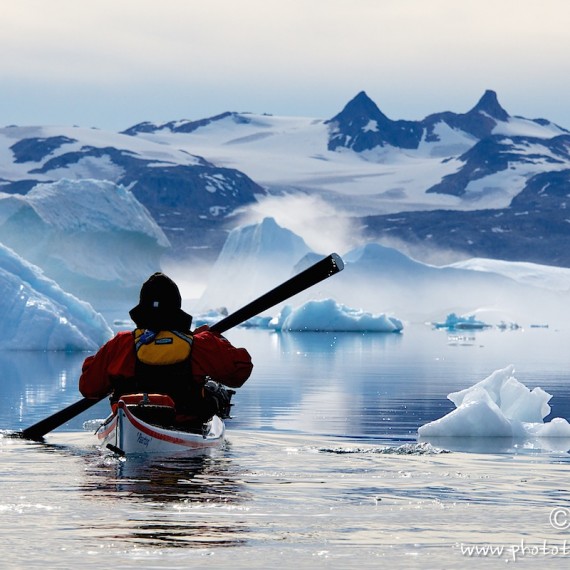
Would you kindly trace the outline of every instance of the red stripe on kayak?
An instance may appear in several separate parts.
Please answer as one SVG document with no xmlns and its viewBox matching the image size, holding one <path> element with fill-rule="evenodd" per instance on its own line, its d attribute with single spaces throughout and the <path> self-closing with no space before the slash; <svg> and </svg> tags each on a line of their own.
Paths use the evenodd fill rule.
<svg viewBox="0 0 570 570">
<path fill-rule="evenodd" d="M 109 433 L 115 429 L 116 427 L 117 421 L 117 417 L 115 416 L 112 421 L 108 424 L 107 428 L 103 431 L 97 431 L 97 435 L 99 439 L 105 439 Z"/>
<path fill-rule="evenodd" d="M 187 447 L 203 447 L 206 445 L 210 445 L 219 439 L 211 440 L 207 440 L 206 438 L 202 438 L 202 440 L 190 441 L 185 439 L 154 431 L 148 424 L 142 423 L 131 413 L 124 402 L 121 399 L 118 404 L 120 408 L 124 411 L 128 419 L 133 425 L 135 427 L 145 434 L 160 440 L 175 444 L 181 445 Z"/>
</svg>

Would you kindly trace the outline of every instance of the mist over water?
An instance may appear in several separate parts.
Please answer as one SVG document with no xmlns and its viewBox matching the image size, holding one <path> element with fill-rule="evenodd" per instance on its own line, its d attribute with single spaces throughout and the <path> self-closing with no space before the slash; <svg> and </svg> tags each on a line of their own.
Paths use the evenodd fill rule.
<svg viewBox="0 0 570 570">
<path fill-rule="evenodd" d="M 258 203 L 239 213 L 242 223 L 258 223 L 266 217 L 274 218 L 279 225 L 292 231 L 303 238 L 307 245 L 314 251 L 325 255 L 334 251 L 342 254 L 363 243 L 363 239 L 360 226 L 353 221 L 342 208 L 335 208 L 331 200 L 326 200 L 316 194 L 288 193 L 283 195 L 260 198 Z"/>
<path fill-rule="evenodd" d="M 345 270 L 288 301 L 295 307 L 309 300 L 330 298 L 351 308 L 377 314 L 385 313 L 408 323 L 441 322 L 452 312 L 460 315 L 475 314 L 483 321 L 495 326 L 502 321 L 521 325 L 542 324 L 559 327 L 570 320 L 570 286 L 565 285 L 568 279 L 564 269 L 530 264 L 523 269 L 521 264 L 502 262 L 479 263 L 463 260 L 464 267 L 443 265 L 460 257 L 452 251 L 426 250 L 424 256 L 407 256 L 406 248 L 394 249 L 386 243 L 367 243 L 348 218 L 318 197 L 295 194 L 265 198 L 257 205 L 241 213 L 240 222 L 265 225 L 271 214 L 275 228 L 253 240 L 253 229 L 248 240 L 243 237 L 222 253 L 214 266 L 188 264 L 172 260 L 163 267 L 180 285 L 188 310 L 195 313 L 225 306 L 231 313 L 293 275 L 295 265 L 303 254 L 283 244 L 293 236 L 303 240 L 307 250 L 326 255 L 334 251 L 344 258 Z M 276 316 L 281 306 L 269 311 L 270 316 Z M 423 262 L 420 257 L 427 257 L 432 263 Z"/>
<path fill-rule="evenodd" d="M 482 321 L 494 326 L 502 322 L 513 323 L 526 327 L 547 324 L 552 327 L 563 327 L 570 319 L 570 292 L 561 290 L 555 290 L 548 286 L 548 272 L 542 278 L 539 272 L 531 285 L 511 279 L 508 275 L 419 264 L 408 258 L 393 260 L 389 249 L 360 260 L 344 255 L 345 267 L 343 271 L 287 301 L 295 308 L 307 301 L 330 298 L 351 308 L 377 314 L 393 316 L 407 324 L 445 321 L 448 314 L 467 315 L 472 314 Z M 198 292 L 192 269 L 185 270 L 181 265 L 171 276 L 179 278 L 187 309 L 194 314 L 223 306 L 232 312 L 294 275 L 291 267 L 270 258 L 260 258 L 253 263 L 236 259 L 218 266 L 215 280 L 202 290 L 203 298 L 189 299 L 185 291 Z M 277 316 L 281 306 L 266 311 L 269 316 Z M 205 270 L 198 276 L 198 282 L 207 274 Z"/>
</svg>

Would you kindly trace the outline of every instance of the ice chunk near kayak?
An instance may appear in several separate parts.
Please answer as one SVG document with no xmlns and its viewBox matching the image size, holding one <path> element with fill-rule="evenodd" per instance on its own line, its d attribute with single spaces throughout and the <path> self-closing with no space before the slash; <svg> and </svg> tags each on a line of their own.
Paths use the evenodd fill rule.
<svg viewBox="0 0 570 570">
<path fill-rule="evenodd" d="M 47 278 L 39 268 L 27 262 L 10 249 L 0 244 L 0 318 L 4 333 L 0 338 L 0 350 L 55 350 L 78 351 L 95 350 L 112 336 L 112 331 L 105 322 L 104 318 L 87 303 L 62 290 L 53 280 Z"/>
<path fill-rule="evenodd" d="M 424 425 L 418 429 L 418 436 L 425 438 L 456 437 L 514 437 L 518 438 L 541 437 L 559 437 L 570 438 L 570 424 L 564 418 L 557 418 L 545 423 L 544 418 L 550 414 L 551 409 L 548 403 L 553 396 L 538 386 L 531 390 L 514 377 L 514 366 L 510 365 L 494 372 L 490 376 L 467 389 L 449 394 L 448 399 L 455 404 L 456 409 L 439 419 Z"/>
<path fill-rule="evenodd" d="M 294 310 L 291 305 L 285 305 L 279 315 L 270 322 L 270 328 L 285 331 L 304 331 L 371 332 L 402 332 L 403 324 L 399 319 L 382 314 L 376 315 L 339 304 L 331 298 L 320 300 L 310 300 Z"/>
</svg>

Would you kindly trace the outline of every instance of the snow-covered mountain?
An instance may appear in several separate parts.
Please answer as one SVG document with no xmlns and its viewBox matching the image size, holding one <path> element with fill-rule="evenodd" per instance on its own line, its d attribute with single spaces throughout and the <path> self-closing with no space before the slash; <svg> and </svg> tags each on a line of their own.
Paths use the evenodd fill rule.
<svg viewBox="0 0 570 570">
<path fill-rule="evenodd" d="M 144 122 L 118 133 L 75 127 L 7 127 L 0 130 L 0 187 L 7 193 L 24 193 L 39 182 L 53 182 L 63 178 L 107 180 L 127 187 L 150 212 L 173 246 L 171 255 L 215 260 L 228 232 L 243 220 L 235 214 L 254 207 L 257 221 L 270 214 L 285 226 L 294 213 L 289 197 L 307 197 L 315 211 L 312 226 L 319 226 L 325 209 L 328 222 L 342 219 L 353 227 L 354 241 L 379 241 L 397 244 L 424 261 L 443 248 L 457 260 L 474 256 L 570 266 L 570 249 L 565 212 L 570 176 L 570 132 L 544 119 L 529 119 L 509 114 L 500 104 L 495 92 L 488 90 L 467 113 L 437 112 L 417 121 L 391 119 L 362 91 L 332 118 L 283 117 L 260 114 L 228 112 L 200 120 L 175 120 L 160 124 Z"/>
<path fill-rule="evenodd" d="M 271 194 L 300 193 L 319 197 L 336 208 L 338 216 L 350 216 L 356 227 L 364 227 L 365 239 L 397 240 L 420 258 L 427 249 L 452 251 L 459 258 L 478 256 L 570 266 L 570 245 L 563 216 L 570 173 L 570 132 L 544 119 L 529 119 L 511 115 L 500 105 L 496 93 L 488 90 L 472 109 L 465 113 L 442 112 L 433 114 L 420 121 L 390 120 L 363 91 L 349 102 L 340 113 L 328 120 L 235 113 L 226 113 L 199 121 L 179 121 L 156 125 L 144 123 L 125 131 L 134 136 L 201 154 L 216 164 L 235 168 L 248 174 Z"/>
<path fill-rule="evenodd" d="M 237 167 L 271 191 L 292 188 L 351 198 L 344 206 L 356 213 L 361 205 L 369 213 L 391 213 L 414 208 L 431 210 L 443 205 L 464 210 L 495 207 L 496 191 L 459 190 L 457 178 L 462 178 L 465 185 L 509 168 L 518 170 L 510 178 L 526 178 L 529 174 L 553 170 L 562 170 L 568 166 L 567 131 L 545 120 L 532 120 L 510 116 L 500 105 L 494 92 L 488 90 L 473 109 L 463 114 L 447 112 L 433 114 L 421 121 L 394 121 L 387 118 L 363 91 L 353 98 L 339 114 L 328 120 L 235 113 L 225 113 L 206 120 L 135 126 L 126 131 L 140 138 L 174 146 L 205 156 L 217 164 Z M 522 188 L 519 180 L 519 188 L 504 188 L 503 206 Z M 485 184 L 494 189 L 498 184 Z"/>
<path fill-rule="evenodd" d="M 340 113 L 328 121 L 332 128 L 328 146 L 330 151 L 340 148 L 349 148 L 358 153 L 378 147 L 390 146 L 401 149 L 416 150 L 423 146 L 431 155 L 438 154 L 445 156 L 457 153 L 463 140 L 464 151 L 470 148 L 474 142 L 498 134 L 548 138 L 567 132 L 563 129 L 545 120 L 528 120 L 521 117 L 511 117 L 501 106 L 494 91 L 487 90 L 475 106 L 466 113 L 441 112 L 433 114 L 420 121 L 392 120 L 382 113 L 373 101 L 363 91 L 350 101 Z M 450 134 L 454 140 L 454 149 L 445 146 L 450 142 Z"/>
</svg>

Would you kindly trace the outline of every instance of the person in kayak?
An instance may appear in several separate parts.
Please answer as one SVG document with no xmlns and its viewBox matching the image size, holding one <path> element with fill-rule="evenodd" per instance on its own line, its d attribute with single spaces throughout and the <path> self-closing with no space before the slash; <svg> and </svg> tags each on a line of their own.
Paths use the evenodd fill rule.
<svg viewBox="0 0 570 570">
<path fill-rule="evenodd" d="M 120 332 L 98 350 L 97 354 L 85 358 L 79 382 L 79 390 L 85 398 L 101 398 L 110 393 L 112 407 L 123 396 L 130 394 L 164 394 L 172 399 L 176 412 L 176 424 L 198 425 L 216 414 L 229 418 L 230 400 L 234 391 L 228 388 L 240 388 L 250 376 L 253 366 L 250 355 L 245 348 L 236 348 L 224 337 L 212 331 L 205 325 L 191 332 L 192 317 L 181 309 L 181 296 L 176 282 L 159 272 L 150 276 L 141 288 L 139 302 L 129 313 L 136 326 L 136 330 Z"/>
</svg>

